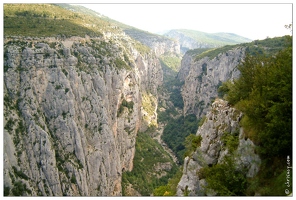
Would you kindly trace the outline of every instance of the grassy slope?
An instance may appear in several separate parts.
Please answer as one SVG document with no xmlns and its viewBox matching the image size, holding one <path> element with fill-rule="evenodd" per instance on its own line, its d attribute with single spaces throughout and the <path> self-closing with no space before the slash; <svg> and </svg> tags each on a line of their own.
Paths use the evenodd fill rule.
<svg viewBox="0 0 296 200">
<path fill-rule="evenodd" d="M 4 4 L 4 36 L 27 36 L 48 37 L 60 35 L 71 36 L 80 36 L 84 37 L 86 34 L 92 36 L 102 36 L 101 32 L 107 30 L 113 32 L 117 30 L 112 29 L 111 24 L 107 21 L 91 13 L 86 14 L 86 12 L 76 12 L 72 10 L 68 10 L 58 5 L 50 4 Z"/>
</svg>

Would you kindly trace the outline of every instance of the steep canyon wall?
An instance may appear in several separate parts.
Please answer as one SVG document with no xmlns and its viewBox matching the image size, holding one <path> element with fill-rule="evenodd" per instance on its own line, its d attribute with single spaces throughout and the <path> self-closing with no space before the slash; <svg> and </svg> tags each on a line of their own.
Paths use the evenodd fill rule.
<svg viewBox="0 0 296 200">
<path fill-rule="evenodd" d="M 80 37 L 64 38 L 33 38 L 13 37 L 4 39 L 4 166 L 4 187 L 9 188 L 12 194 L 60 196 L 64 195 L 75 196 L 121 196 L 121 175 L 124 170 L 132 171 L 137 131 L 142 127 L 145 110 L 142 106 L 142 94 L 148 94 L 157 99 L 157 88 L 162 82 L 162 71 L 158 60 L 153 53 L 143 52 L 136 48 L 135 41 L 124 34 L 113 35 L 109 34 L 99 38 Z"/>
</svg>

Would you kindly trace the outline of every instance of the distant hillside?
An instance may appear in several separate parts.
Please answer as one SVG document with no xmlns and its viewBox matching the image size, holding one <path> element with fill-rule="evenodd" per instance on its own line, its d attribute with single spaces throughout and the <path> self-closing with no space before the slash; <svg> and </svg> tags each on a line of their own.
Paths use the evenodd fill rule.
<svg viewBox="0 0 296 200">
<path fill-rule="evenodd" d="M 36 36 L 47 37 L 58 36 L 58 35 L 67 37 L 74 36 L 80 36 L 84 37 L 86 34 L 90 36 L 101 36 L 103 32 L 118 32 L 111 25 L 109 22 L 96 16 L 93 12 L 92 15 L 81 12 L 74 11 L 73 6 L 68 5 L 68 10 L 64 9 L 65 4 L 61 5 L 47 4 L 4 4 L 4 36 L 29 36 L 33 37 Z"/>
<path fill-rule="evenodd" d="M 251 40 L 235 34 L 231 33 L 208 33 L 192 30 L 179 29 L 175 30 L 172 30 L 163 35 L 167 36 L 178 41 L 179 41 L 181 48 L 182 53 L 185 53 L 187 50 L 199 48 L 215 48 L 220 47 L 226 45 L 232 45 L 242 43 L 251 42 Z"/>
<path fill-rule="evenodd" d="M 123 30 L 127 35 L 134 39 L 151 48 L 157 55 L 161 55 L 168 52 L 175 54 L 179 54 L 180 52 L 180 47 L 179 43 L 172 39 L 163 35 L 154 34 L 147 31 L 142 30 L 132 26 L 127 25 L 107 17 L 104 17 L 105 20 L 117 26 Z"/>
<path fill-rule="evenodd" d="M 149 47 L 159 56 L 165 53 L 170 52 L 168 53 L 179 54 L 180 52 L 180 47 L 179 43 L 172 39 L 165 36 L 151 33 L 147 31 L 141 30 L 137 28 L 120 22 L 103 15 L 92 10 L 84 7 L 83 6 L 66 4 L 57 4 L 60 6 L 69 10 L 85 14 L 85 15 L 89 15 L 95 18 L 98 18 L 99 21 L 103 21 L 109 25 L 110 26 L 114 27 L 114 26 L 118 27 L 124 31 L 127 35 L 136 40 Z"/>
<path fill-rule="evenodd" d="M 66 36 L 64 37 L 78 36 L 85 37 L 85 35 L 93 37 L 98 37 L 103 35 L 103 33 L 119 33 L 123 31 L 129 36 L 134 39 L 149 47 L 159 56 L 167 52 L 175 54 L 180 54 L 180 47 L 179 43 L 164 36 L 153 34 L 124 24 L 111 19 L 83 6 L 66 4 L 4 4 L 4 36 L 14 36 L 47 37 Z"/>
</svg>

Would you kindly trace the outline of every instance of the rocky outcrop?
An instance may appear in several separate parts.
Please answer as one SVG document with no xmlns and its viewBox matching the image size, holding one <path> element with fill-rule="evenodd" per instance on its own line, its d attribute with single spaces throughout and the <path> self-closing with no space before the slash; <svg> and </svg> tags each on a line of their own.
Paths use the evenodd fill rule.
<svg viewBox="0 0 296 200">
<path fill-rule="evenodd" d="M 83 196 L 121 196 L 121 175 L 123 171 L 132 170 L 136 136 L 142 125 L 142 120 L 145 110 L 142 106 L 142 93 L 149 94 L 157 98 L 157 88 L 162 82 L 162 72 L 158 59 L 151 53 L 141 53 L 133 46 L 134 41 L 123 34 L 109 34 L 99 38 L 80 37 L 64 38 L 29 38 L 15 37 L 4 39 L 4 160 L 4 186 L 10 195 Z"/>
<path fill-rule="evenodd" d="M 183 196 L 187 194 L 190 196 L 196 196 L 213 195 L 216 193 L 204 192 L 204 186 L 206 186 L 206 181 L 203 177 L 199 177 L 199 172 L 202 168 L 215 165 L 222 162 L 224 157 L 231 154 L 233 156 L 237 166 L 247 169 L 246 177 L 254 177 L 258 172 L 261 161 L 259 157 L 255 152 L 255 146 L 251 140 L 245 137 L 243 129 L 239 126 L 239 122 L 243 114 L 236 109 L 229 106 L 227 102 L 217 98 L 213 103 L 210 111 L 207 113 L 206 118 L 202 126 L 200 126 L 196 134 L 198 136 L 202 136 L 201 144 L 191 156 L 192 157 L 186 157 L 184 161 L 183 174 L 177 188 L 177 196 Z M 224 141 L 226 134 L 228 134 L 236 138 L 238 146 L 234 149 L 231 149 Z"/>
<path fill-rule="evenodd" d="M 237 47 L 235 48 L 219 54 L 211 60 L 209 57 L 204 57 L 196 61 L 195 60 L 195 55 L 191 54 L 185 54 L 178 77 L 181 81 L 186 80 L 182 89 L 182 93 L 184 104 L 184 114 L 195 114 L 199 118 L 206 114 L 212 102 L 218 95 L 217 89 L 221 86 L 222 82 L 236 78 L 239 76 L 239 72 L 236 67 L 241 62 L 244 57 L 245 53 L 244 48 Z"/>
</svg>

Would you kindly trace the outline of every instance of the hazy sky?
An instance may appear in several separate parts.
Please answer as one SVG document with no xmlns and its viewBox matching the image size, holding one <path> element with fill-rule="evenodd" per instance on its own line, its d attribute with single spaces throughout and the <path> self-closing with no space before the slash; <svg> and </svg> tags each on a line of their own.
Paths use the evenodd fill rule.
<svg viewBox="0 0 296 200">
<path fill-rule="evenodd" d="M 267 37 L 275 37 L 290 34 L 292 33 L 283 26 L 292 23 L 292 4 L 175 4 L 97 4 L 91 3 L 93 4 L 79 4 L 94 10 L 104 15 L 121 22 L 153 33 L 157 33 L 172 29 L 191 29 L 210 33 L 223 32 L 233 33 L 252 39 L 264 39 Z"/>
</svg>

